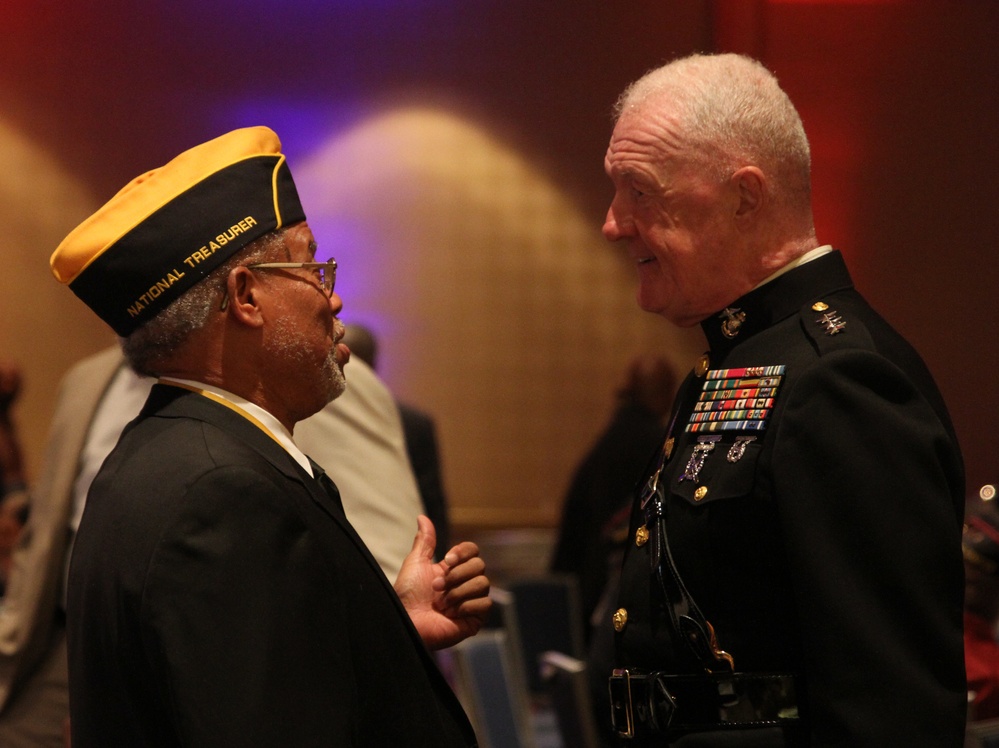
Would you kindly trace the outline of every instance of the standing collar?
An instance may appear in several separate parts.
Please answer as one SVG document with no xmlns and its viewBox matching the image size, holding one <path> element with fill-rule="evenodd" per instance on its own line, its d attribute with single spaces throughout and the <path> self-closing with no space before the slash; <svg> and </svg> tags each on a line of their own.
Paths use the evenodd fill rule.
<svg viewBox="0 0 999 748">
<path fill-rule="evenodd" d="M 851 288 L 853 284 L 841 254 L 836 250 L 820 247 L 781 269 L 769 279 L 732 303 L 724 309 L 702 321 L 701 325 L 712 353 L 723 354 L 749 337 L 798 312 L 804 304 L 816 301 L 820 297 L 845 288 Z"/>
<path fill-rule="evenodd" d="M 835 251 L 831 245 L 822 245 L 803 254 L 789 262 L 756 285 L 753 290 L 760 288 L 793 269 L 812 261 L 831 252 Z"/>
</svg>

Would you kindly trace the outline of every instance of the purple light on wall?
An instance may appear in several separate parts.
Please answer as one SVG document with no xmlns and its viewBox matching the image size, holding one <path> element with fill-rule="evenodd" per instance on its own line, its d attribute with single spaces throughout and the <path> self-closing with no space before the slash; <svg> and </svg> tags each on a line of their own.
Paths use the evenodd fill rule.
<svg viewBox="0 0 999 748">
<path fill-rule="evenodd" d="M 364 109 L 357 103 L 309 104 L 281 99 L 254 98 L 248 101 L 238 101 L 215 110 L 214 123 L 219 132 L 247 126 L 264 125 L 274 130 L 279 136 L 293 174 L 296 174 L 296 164 L 304 164 L 323 146 L 363 118 Z M 318 243 L 317 259 L 324 260 L 334 256 L 339 264 L 337 290 L 345 305 L 344 317 L 354 319 L 362 316 L 374 326 L 374 321 L 384 316 L 373 307 L 370 291 L 378 284 L 376 268 L 365 257 L 370 258 L 374 239 L 361 223 L 342 217 L 331 218 L 309 207 L 319 205 L 318 195 L 310 194 L 310 184 L 297 179 L 297 184 L 309 223 Z"/>
<path fill-rule="evenodd" d="M 255 97 L 251 100 L 235 101 L 216 110 L 214 120 L 219 132 L 247 126 L 264 125 L 274 130 L 281 139 L 283 151 L 287 156 L 293 171 L 295 163 L 309 157 L 324 142 L 356 123 L 364 114 L 363 107 L 356 103 L 342 102 L 321 105 L 275 98 Z"/>
</svg>

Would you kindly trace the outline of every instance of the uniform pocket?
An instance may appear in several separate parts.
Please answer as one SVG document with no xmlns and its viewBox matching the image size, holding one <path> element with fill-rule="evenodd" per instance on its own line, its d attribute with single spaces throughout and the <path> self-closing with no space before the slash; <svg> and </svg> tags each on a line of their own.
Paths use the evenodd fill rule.
<svg viewBox="0 0 999 748">
<path fill-rule="evenodd" d="M 761 437 L 749 436 L 725 437 L 713 442 L 695 442 L 686 446 L 678 462 L 678 470 L 670 482 L 670 493 L 692 505 L 700 505 L 749 495 L 752 491 L 756 476 L 757 464 L 762 450 Z"/>
</svg>

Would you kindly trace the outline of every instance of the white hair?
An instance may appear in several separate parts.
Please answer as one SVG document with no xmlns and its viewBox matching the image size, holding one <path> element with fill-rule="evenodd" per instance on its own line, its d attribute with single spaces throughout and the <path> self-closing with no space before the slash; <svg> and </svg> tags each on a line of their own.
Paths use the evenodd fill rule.
<svg viewBox="0 0 999 748">
<path fill-rule="evenodd" d="M 618 99 L 614 109 L 615 121 L 630 112 L 645 112 L 661 106 L 678 129 L 684 145 L 684 155 L 695 160 L 717 179 L 724 179 L 741 166 L 756 165 L 770 177 L 775 199 L 803 208 L 810 204 L 810 148 L 799 114 L 773 74 L 757 61 L 738 54 L 715 55 L 694 55 L 676 60 L 649 72 L 629 86 Z"/>
</svg>

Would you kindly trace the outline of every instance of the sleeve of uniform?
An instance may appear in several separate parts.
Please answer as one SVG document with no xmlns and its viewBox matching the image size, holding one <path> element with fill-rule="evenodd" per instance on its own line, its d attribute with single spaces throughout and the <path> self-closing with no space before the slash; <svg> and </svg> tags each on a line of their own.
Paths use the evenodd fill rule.
<svg viewBox="0 0 999 748">
<path fill-rule="evenodd" d="M 146 577 L 142 595 L 143 647 L 156 681 L 164 684 L 161 699 L 175 715 L 170 721 L 178 727 L 177 744 L 187 746 L 232 745 L 261 748 L 278 745 L 355 746 L 356 728 L 350 721 L 356 705 L 348 639 L 342 622 L 338 594 L 340 583 L 335 559 L 326 558 L 287 493 L 287 486 L 276 486 L 251 470 L 230 467 L 213 470 L 195 482 L 184 497 L 185 506 L 174 525 L 165 527 Z M 327 579 L 326 589 L 317 588 L 316 580 Z"/>
<path fill-rule="evenodd" d="M 961 635 L 962 575 L 960 519 L 956 518 L 945 468 L 955 447 L 929 404 L 901 370 L 873 352 L 852 350 L 832 352 L 799 378 L 787 397 L 770 468 L 787 544 L 808 677 L 805 704 L 816 727 L 810 744 L 814 747 L 960 746 L 966 704 Z"/>
</svg>

